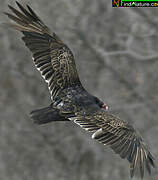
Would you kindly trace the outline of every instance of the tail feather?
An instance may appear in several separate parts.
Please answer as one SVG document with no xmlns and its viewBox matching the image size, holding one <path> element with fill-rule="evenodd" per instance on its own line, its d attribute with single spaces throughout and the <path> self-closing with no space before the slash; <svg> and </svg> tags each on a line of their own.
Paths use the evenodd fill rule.
<svg viewBox="0 0 158 180">
<path fill-rule="evenodd" d="M 54 109 L 50 106 L 48 107 L 46 107 L 41 109 L 35 110 L 30 113 L 31 118 L 35 124 L 44 124 L 54 121 L 70 121 L 64 117 L 60 116 L 58 111 L 55 109 Z"/>
</svg>

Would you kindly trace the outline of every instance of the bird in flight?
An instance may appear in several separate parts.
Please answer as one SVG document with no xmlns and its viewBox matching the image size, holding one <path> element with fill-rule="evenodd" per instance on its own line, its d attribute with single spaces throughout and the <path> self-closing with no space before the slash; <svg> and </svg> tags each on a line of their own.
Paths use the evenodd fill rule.
<svg viewBox="0 0 158 180">
<path fill-rule="evenodd" d="M 145 168 L 151 175 L 151 167 L 155 167 L 154 159 L 147 146 L 139 134 L 130 124 L 107 112 L 107 105 L 102 102 L 101 100 L 87 92 L 81 84 L 77 71 L 73 54 L 67 45 L 53 32 L 49 29 L 32 9 L 28 4 L 25 9 L 19 2 L 15 2 L 20 10 L 18 10 L 9 5 L 8 6 L 12 13 L 5 12 L 5 14 L 14 22 L 6 23 L 6 25 L 23 33 L 22 40 L 32 53 L 33 62 L 48 85 L 51 96 L 51 104 L 47 107 L 41 109 L 35 110 L 30 113 L 31 117 L 36 124 L 43 124 L 55 121 L 70 121 L 79 125 L 84 129 L 88 131 L 92 134 L 92 138 L 112 148 L 112 150 L 122 158 L 128 160 L 130 164 L 130 174 L 133 178 L 136 169 L 139 169 L 141 177 L 143 179 Z"/>
</svg>

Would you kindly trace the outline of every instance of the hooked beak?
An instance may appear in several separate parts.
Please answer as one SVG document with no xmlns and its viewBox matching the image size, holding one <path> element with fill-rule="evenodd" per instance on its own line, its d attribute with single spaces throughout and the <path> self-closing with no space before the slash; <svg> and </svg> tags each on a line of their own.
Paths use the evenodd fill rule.
<svg viewBox="0 0 158 180">
<path fill-rule="evenodd" d="M 108 110 L 110 108 L 105 104 L 104 103 L 102 107 L 106 110 Z"/>
</svg>

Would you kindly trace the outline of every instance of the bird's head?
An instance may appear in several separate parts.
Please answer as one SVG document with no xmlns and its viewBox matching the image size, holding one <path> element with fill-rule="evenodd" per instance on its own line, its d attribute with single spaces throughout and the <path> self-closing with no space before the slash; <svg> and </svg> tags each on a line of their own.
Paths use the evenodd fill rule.
<svg viewBox="0 0 158 180">
<path fill-rule="evenodd" d="M 96 102 L 99 106 L 100 108 L 104 108 L 106 110 L 110 109 L 109 108 L 105 103 L 98 98 L 94 96 Z"/>
<path fill-rule="evenodd" d="M 102 102 L 103 103 L 101 107 L 105 109 L 106 110 L 110 109 L 109 108 L 106 104 Z"/>
</svg>

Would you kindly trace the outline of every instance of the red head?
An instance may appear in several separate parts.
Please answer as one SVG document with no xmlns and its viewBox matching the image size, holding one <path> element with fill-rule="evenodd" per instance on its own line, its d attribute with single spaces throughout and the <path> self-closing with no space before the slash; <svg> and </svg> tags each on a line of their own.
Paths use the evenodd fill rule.
<svg viewBox="0 0 158 180">
<path fill-rule="evenodd" d="M 101 107 L 99 108 L 104 108 L 106 110 L 110 109 L 109 108 L 106 104 L 101 101 L 101 100 L 94 96 L 96 103 Z"/>
<path fill-rule="evenodd" d="M 103 108 L 106 110 L 108 110 L 110 108 L 105 104 L 103 102 L 102 107 Z"/>
</svg>

